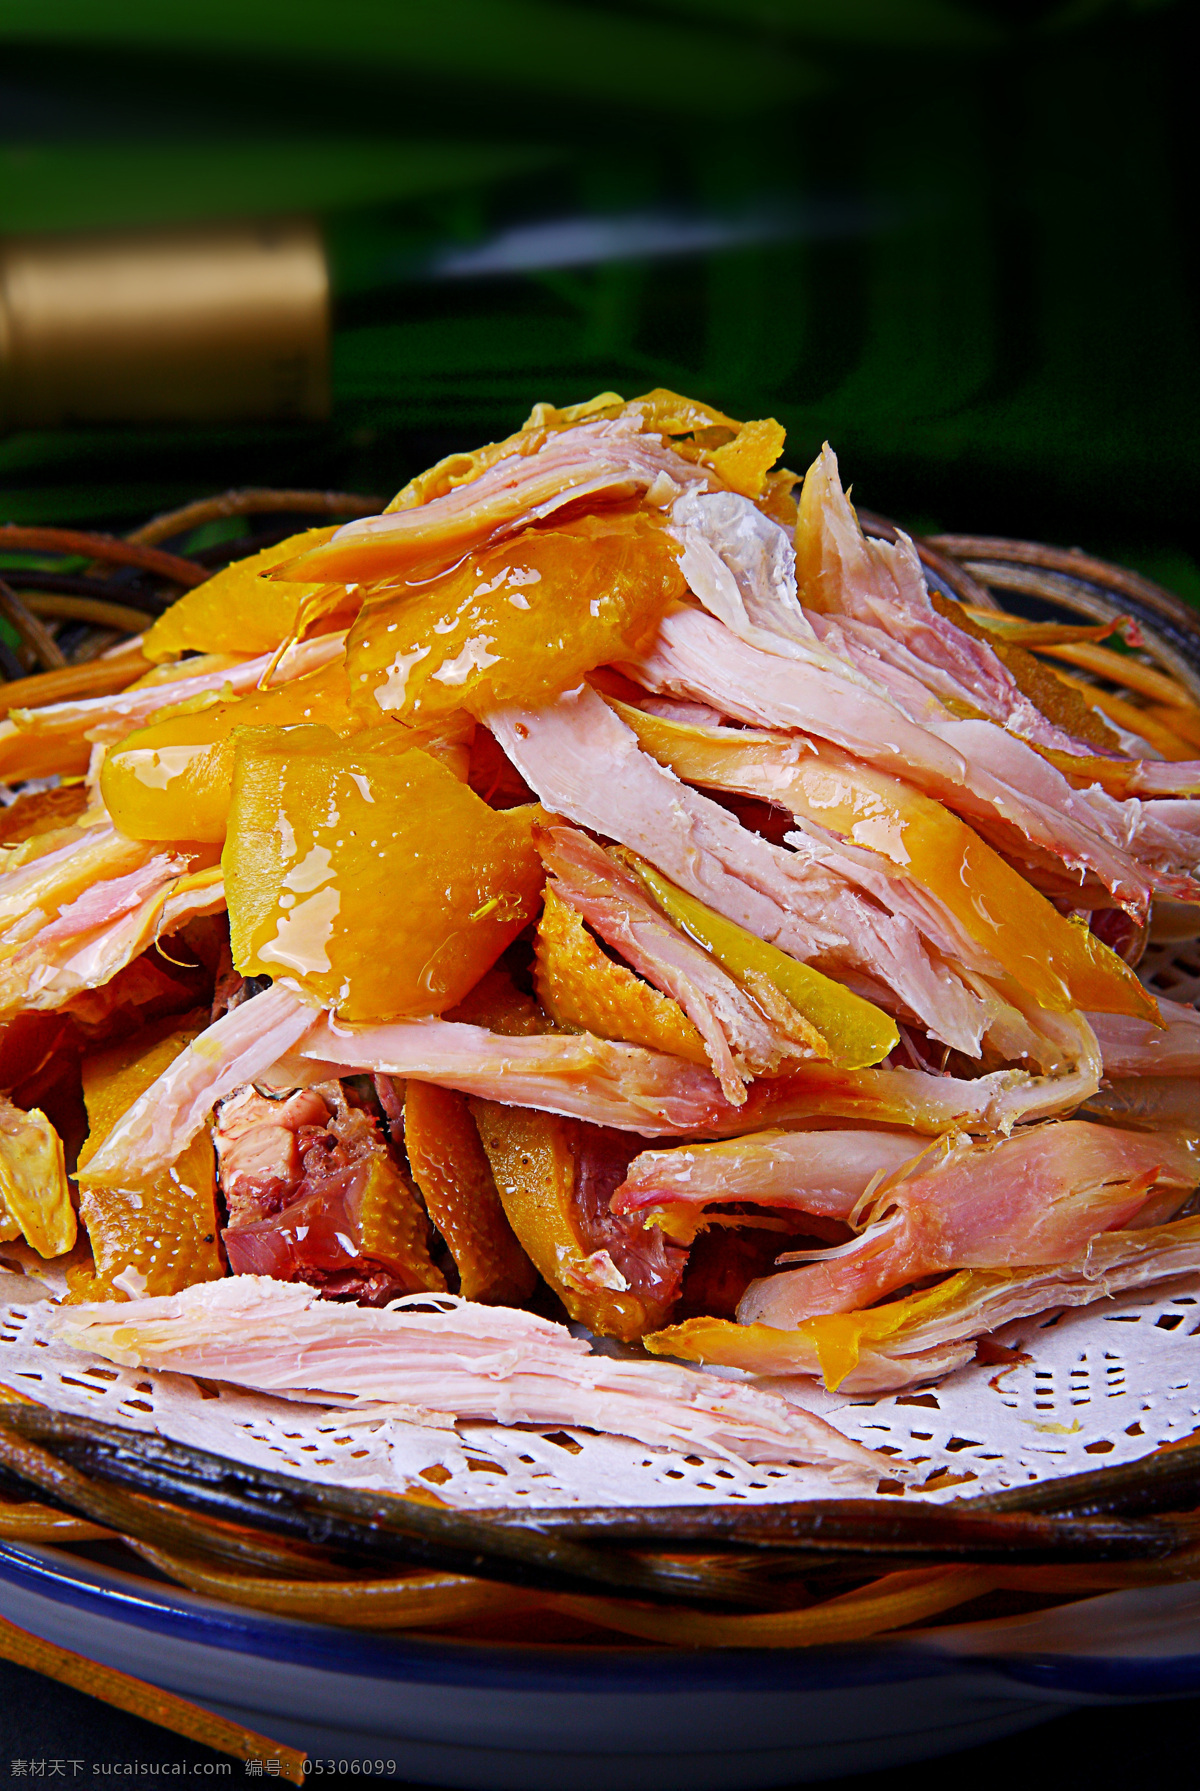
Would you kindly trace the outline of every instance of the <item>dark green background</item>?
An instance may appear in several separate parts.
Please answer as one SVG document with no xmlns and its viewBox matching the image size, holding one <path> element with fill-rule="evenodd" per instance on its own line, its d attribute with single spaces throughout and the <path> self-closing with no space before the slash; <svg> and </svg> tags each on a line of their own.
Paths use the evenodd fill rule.
<svg viewBox="0 0 1200 1791">
<path fill-rule="evenodd" d="M 739 415 L 776 414 L 790 429 L 789 462 L 802 466 L 828 435 L 861 501 L 918 525 L 1024 534 L 1110 552 L 1200 599 L 1193 489 L 1200 441 L 1200 321 L 1197 316 L 1193 5 L 1172 0 L 625 0 L 104 0 L 0 0 L 0 231 L 61 229 L 310 211 L 324 220 L 336 286 L 333 419 L 321 425 L 26 433 L 0 440 L 0 507 L 9 519 L 129 523 L 166 504 L 238 482 L 333 485 L 386 494 L 435 455 L 512 429 L 538 397 L 565 403 L 611 385 L 627 395 L 663 382 Z M 488 278 L 430 278 L 430 256 L 532 221 L 648 211 L 733 218 L 761 207 L 791 208 L 802 227 L 790 239 L 721 251 Z"/>
</svg>

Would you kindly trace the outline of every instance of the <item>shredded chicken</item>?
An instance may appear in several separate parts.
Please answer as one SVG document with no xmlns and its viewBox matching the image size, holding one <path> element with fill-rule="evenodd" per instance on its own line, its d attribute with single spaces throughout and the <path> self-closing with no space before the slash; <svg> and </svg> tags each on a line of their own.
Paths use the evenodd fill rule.
<svg viewBox="0 0 1200 1791">
<path fill-rule="evenodd" d="M 60 1340 L 123 1363 L 438 1424 L 591 1426 L 641 1443 L 741 1461 L 811 1462 L 850 1479 L 898 1471 L 804 1409 L 799 1380 L 820 1374 L 850 1395 L 892 1390 L 951 1372 L 971 1359 L 975 1338 L 1017 1317 L 1200 1268 L 1200 1219 L 1179 1218 L 1200 1178 L 1200 1014 L 1162 1002 L 1160 1027 L 1128 937 L 1158 900 L 1200 906 L 1200 765 L 1137 759 L 1138 743 L 930 592 L 913 542 L 866 538 L 827 446 L 804 481 L 795 536 L 780 522 L 792 476 L 769 471 L 783 432 L 773 421 L 742 429 L 667 393 L 556 412 L 542 406 L 517 435 L 423 475 L 381 516 L 359 518 L 270 575 L 400 600 L 413 585 L 546 523 L 563 525 L 612 504 L 640 510 L 677 579 L 656 629 L 596 634 L 587 682 L 542 702 L 561 663 L 540 625 L 468 644 L 509 680 L 491 687 L 524 698 L 491 710 L 469 678 L 441 749 L 426 730 L 365 726 L 360 678 L 341 679 L 328 723 L 358 752 L 441 755 L 439 776 L 505 821 L 528 861 L 521 912 L 507 912 L 516 844 L 495 847 L 499 893 L 474 894 L 479 856 L 449 849 L 420 900 L 392 865 L 407 863 L 389 818 L 348 819 L 333 773 L 282 743 L 280 797 L 249 802 L 252 764 L 234 734 L 234 804 L 224 857 L 188 843 L 184 797 L 162 844 L 126 838 L 108 823 L 99 771 L 107 750 L 164 708 L 238 696 L 334 664 L 358 637 L 331 631 L 276 653 L 181 662 L 118 694 L 17 711 L 0 723 L 0 777 L 75 776 L 91 764 L 68 809 L 24 807 L 0 853 L 0 1043 L 17 1101 L 0 1100 L 0 1236 L 63 1255 L 76 1237 L 55 1052 L 82 1055 L 94 1144 L 78 1174 L 86 1223 L 100 1188 L 126 1191 L 169 1170 L 194 1141 L 207 1164 L 205 1241 L 220 1279 L 162 1298 L 74 1308 L 57 1318 Z M 313 964 L 268 986 L 251 944 L 259 899 L 296 919 L 295 896 L 322 885 L 331 928 Z M 674 1362 L 594 1352 L 585 1337 L 528 1311 L 480 1303 L 525 1297 L 538 1276 L 577 1321 Z M 469 1281 L 463 1265 L 486 1211 L 518 1267 Z M 376 971 L 395 934 L 420 968 L 419 994 L 401 998 Z M 836 1025 L 865 998 L 882 1033 L 858 1051 L 839 1045 Z M 550 890 L 529 994 L 526 934 L 538 898 L 540 851 Z M 172 983 L 148 948 L 178 931 L 192 953 Z M 445 1294 L 447 1273 L 490 1290 L 478 1302 Z M 375 894 L 355 866 L 383 844 Z M 225 810 L 195 830 L 217 847 Z"/>
<path fill-rule="evenodd" d="M 45 840 L 34 839 L 11 855 L 0 873 L 0 946 L 12 947 L 26 942 L 61 911 L 95 885 L 139 869 L 153 856 L 154 848 L 150 844 L 117 834 L 110 822 L 91 827 L 73 826 L 49 839 L 62 841 L 44 850 Z"/>
<path fill-rule="evenodd" d="M 81 1182 L 110 1185 L 145 1176 L 172 1163 L 204 1125 L 217 1101 L 271 1066 L 286 1051 L 296 1045 L 313 1026 L 317 1015 L 282 983 L 228 1011 L 189 1045 L 123 1116 L 78 1176 Z"/>
<path fill-rule="evenodd" d="M 810 1059 L 814 1053 L 805 1038 L 788 1035 L 779 1021 L 765 1012 L 709 955 L 697 946 L 650 901 L 634 878 L 586 835 L 574 829 L 553 828 L 541 848 L 544 863 L 555 874 L 557 891 L 578 911 L 604 941 L 618 950 L 629 964 L 656 987 L 677 1001 L 703 1037 L 713 1071 L 727 1099 L 740 1106 L 746 1098 L 743 1084 L 758 1074 L 777 1073 L 791 1063 Z"/>
<path fill-rule="evenodd" d="M 613 1196 L 613 1211 L 629 1214 L 653 1210 L 684 1211 L 698 1219 L 706 1207 L 721 1203 L 744 1202 L 847 1221 L 873 1184 L 929 1151 L 929 1140 L 916 1133 L 837 1129 L 816 1131 L 765 1131 L 726 1141 L 644 1152 L 632 1161 L 624 1181 Z"/>
<path fill-rule="evenodd" d="M 1140 1286 L 1200 1272 L 1200 1218 L 1187 1218 L 1151 1227 L 1099 1233 L 1074 1260 L 1056 1266 L 964 1270 L 929 1292 L 855 1314 L 812 1320 L 799 1331 L 761 1322 L 741 1324 L 703 1318 L 672 1326 L 645 1341 L 653 1353 L 736 1368 L 784 1391 L 793 1377 L 823 1376 L 845 1396 L 867 1395 L 926 1384 L 975 1358 L 974 1340 L 1018 1319 L 1062 1307 L 1081 1307 Z"/>
<path fill-rule="evenodd" d="M 738 1307 L 739 1320 L 792 1328 L 813 1316 L 866 1308 L 902 1286 L 959 1268 L 992 1268 L 1071 1261 L 1101 1232 L 1127 1227 L 1157 1186 L 1176 1190 L 1176 1209 L 1200 1179 L 1200 1154 L 1174 1136 L 1124 1130 L 1078 1121 L 1061 1121 L 1051 1126 L 1029 1128 L 1002 1142 L 952 1144 L 875 1198 L 880 1215 L 853 1243 L 812 1259 L 807 1266 L 751 1284 Z"/>
<path fill-rule="evenodd" d="M 28 710 L 16 710 L 8 720 L 0 722 L 0 777 L 5 774 L 10 741 L 14 762 L 19 762 L 23 736 L 66 744 L 80 740 L 111 745 L 141 726 L 160 709 L 212 692 L 248 693 L 263 683 L 275 686 L 319 669 L 339 656 L 345 645 L 345 632 L 320 635 L 290 646 L 280 658 L 273 652 L 189 677 L 150 684 L 141 683 L 120 694 L 67 701 Z"/>
<path fill-rule="evenodd" d="M 873 663 L 883 660 L 939 697 L 966 703 L 1023 737 L 1065 752 L 1078 752 L 1080 744 L 1049 720 L 1025 696 L 990 644 L 976 639 L 937 612 L 930 601 L 921 564 L 910 539 L 901 531 L 895 544 L 865 537 L 842 487 L 836 458 L 827 444 L 804 482 L 797 532 L 798 563 L 806 603 L 826 625 L 817 620 L 817 632 L 826 643 L 835 639 L 857 660 L 856 647 Z"/>
<path fill-rule="evenodd" d="M 772 845 L 640 751 L 635 734 L 587 687 L 537 711 L 497 710 L 488 721 L 504 749 L 546 806 L 639 852 L 685 890 L 749 930 L 888 1007 L 919 1016 L 932 1035 L 975 1056 L 987 1023 L 987 1009 L 948 963 L 931 952 L 910 920 L 875 899 L 869 900 L 815 854 Z"/>
<path fill-rule="evenodd" d="M 1165 1026 L 1160 1028 L 1137 1018 L 1113 1015 L 1095 1015 L 1090 1018 L 1103 1055 L 1104 1072 L 1107 1076 L 1120 1077 L 1151 1075 L 1200 1075 L 1200 1013 L 1189 1004 L 1161 998 L 1158 1009 Z"/>
<path fill-rule="evenodd" d="M 843 1070 L 824 1063 L 803 1064 L 785 1076 L 756 1082 L 742 1107 L 728 1103 L 712 1075 L 675 1057 L 585 1034 L 553 1034 L 516 1038 L 459 1022 L 422 1020 L 349 1028 L 325 1018 L 317 1022 L 294 1055 L 283 1057 L 270 1074 L 284 1086 L 365 1072 L 416 1077 L 509 1105 L 532 1107 L 652 1136 L 698 1135 L 718 1138 L 815 1119 L 862 1119 L 874 1124 L 908 1126 L 931 1135 L 950 1130 L 1008 1133 L 1014 1125 L 1072 1110 L 1097 1090 L 1102 1066 L 1092 1033 L 1079 1016 L 1044 1016 L 1043 1023 L 1057 1032 L 1066 1060 L 1055 1073 L 1034 1076 L 1023 1070 L 1001 1070 L 971 1079 L 898 1068 Z"/>
<path fill-rule="evenodd" d="M 520 440 L 514 451 L 468 482 L 420 506 L 387 512 L 349 522 L 289 571 L 289 577 L 315 581 L 372 578 L 402 569 L 407 564 L 457 558 L 464 550 L 495 542 L 531 524 L 544 521 L 567 507 L 588 507 L 640 494 L 657 485 L 669 498 L 690 485 L 716 483 L 705 469 L 686 460 L 655 436 L 641 433 L 642 418 L 632 415 L 580 424 L 557 432 L 534 431 Z"/>
<path fill-rule="evenodd" d="M 990 643 L 973 637 L 933 608 L 914 546 L 902 532 L 895 544 L 865 538 L 840 484 L 835 458 L 827 446 L 805 480 L 797 538 L 804 604 L 797 590 L 797 558 L 778 525 L 736 494 L 689 492 L 673 507 L 672 518 L 685 549 L 682 564 L 692 589 L 712 615 L 747 643 L 859 680 L 897 707 L 909 720 L 960 746 L 970 738 L 981 769 L 997 770 L 1015 789 L 1039 798 L 1041 787 L 1030 754 L 1007 753 L 1001 770 L 1001 744 L 990 734 L 953 728 L 953 717 L 966 709 L 1042 749 L 1075 758 L 1092 750 L 1048 718 L 1029 700 Z M 1189 881 L 1200 843 L 1200 820 L 1193 804 L 1127 801 L 1117 806 L 1098 787 L 1078 792 L 1075 808 L 1111 845 L 1131 844 L 1135 857 L 1165 883 Z M 1194 793 L 1200 765 L 1181 765 L 1168 774 L 1144 760 L 1130 788 L 1143 794 Z"/>
<path fill-rule="evenodd" d="M 154 942 L 168 896 L 188 867 L 185 859 L 160 854 L 124 876 L 97 883 L 70 903 L 0 966 L 0 1019 L 23 1009 L 51 1009 L 63 1006 L 82 990 L 101 987 Z"/>
<path fill-rule="evenodd" d="M 508 1105 L 531 1107 L 651 1136 L 720 1130 L 741 1125 L 740 1110 L 726 1101 L 715 1078 L 706 1070 L 663 1053 L 603 1039 L 587 1033 L 507 1036 L 461 1022 L 426 1019 L 350 1028 L 325 1017 L 315 1025 L 294 1056 L 279 1066 L 280 1075 L 291 1075 L 307 1058 L 312 1081 L 366 1071 L 425 1080 Z"/>
<path fill-rule="evenodd" d="M 1082 1306 L 1149 1283 L 1200 1271 L 1200 1218 L 1187 1218 L 1149 1228 L 1103 1232 L 1092 1239 L 1085 1252 L 1069 1262 L 1020 1270 L 974 1271 L 959 1294 L 926 1321 L 909 1329 L 903 1339 L 905 1350 L 939 1348 L 959 1340 L 985 1334 L 1021 1317 L 1058 1308 Z"/>
<path fill-rule="evenodd" d="M 903 775 L 957 813 L 1019 849 L 1028 840 L 1076 873 L 1091 871 L 1130 911 L 1144 915 L 1152 893 L 1194 895 L 1190 875 L 1141 866 L 1126 843 L 1141 817 L 1097 788 L 1078 792 L 1059 771 L 1029 745 L 985 720 L 956 719 L 923 691 L 924 721 L 914 721 L 897 702 L 847 671 L 841 675 L 823 663 L 808 663 L 742 642 L 712 616 L 682 608 L 664 618 L 652 649 L 626 668 L 650 691 L 709 704 L 724 714 L 758 727 L 792 729 L 830 741 L 870 765 Z M 1180 852 L 1195 848 L 1187 834 L 1179 840 Z"/>
<path fill-rule="evenodd" d="M 167 1298 L 63 1309 L 56 1322 L 57 1334 L 75 1347 L 113 1361 L 192 1374 L 282 1395 L 313 1398 L 337 1405 L 382 1401 L 474 1420 L 547 1426 L 579 1425 L 630 1437 L 651 1446 L 757 1461 L 816 1462 L 836 1472 L 878 1476 L 885 1461 L 843 1436 L 825 1421 L 771 1394 L 678 1367 L 596 1355 L 564 1327 L 523 1311 L 421 1295 L 381 1309 L 320 1304 L 312 1290 L 256 1276 L 236 1276 Z"/>
</svg>

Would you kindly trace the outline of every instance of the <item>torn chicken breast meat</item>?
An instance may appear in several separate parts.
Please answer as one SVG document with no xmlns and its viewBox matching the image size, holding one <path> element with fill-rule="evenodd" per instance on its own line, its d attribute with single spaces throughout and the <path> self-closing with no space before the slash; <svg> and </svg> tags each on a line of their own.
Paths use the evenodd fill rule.
<svg viewBox="0 0 1200 1791">
<path fill-rule="evenodd" d="M 669 1365 L 595 1355 L 563 1326 L 524 1312 L 449 1301 L 431 1312 L 427 1298 L 378 1312 L 318 1302 L 312 1291 L 256 1276 L 239 1276 L 166 1298 L 64 1311 L 59 1332 L 79 1347 L 113 1361 L 161 1366 L 278 1394 L 321 1398 L 333 1405 L 375 1402 L 459 1418 L 546 1426 L 578 1425 L 635 1438 L 645 1444 L 755 1461 L 811 1461 L 850 1478 L 878 1476 L 883 1460 L 815 1416 L 768 1392 Z"/>
<path fill-rule="evenodd" d="M 1137 948 L 1153 918 L 1200 937 L 1200 762 L 1148 758 L 1037 657 L 929 588 L 913 541 L 864 534 L 827 446 L 801 483 L 776 464 L 784 433 L 660 392 L 536 411 L 514 435 L 421 473 L 383 514 L 296 536 L 186 594 L 151 631 L 153 671 L 117 695 L 29 706 L 0 723 L 0 776 L 18 789 L 59 780 L 53 803 L 15 802 L 0 859 L 0 1239 L 72 1259 L 60 1337 L 95 1354 L 329 1404 L 384 1402 L 402 1416 L 608 1430 L 646 1445 L 879 1476 L 880 1463 L 788 1397 L 807 1376 L 864 1396 L 953 1373 L 1008 1319 L 1200 1269 L 1193 1195 L 1200 1178 L 1200 1017 L 1137 980 Z M 148 1240 L 151 1211 L 182 1235 Z"/>
<path fill-rule="evenodd" d="M 657 907 L 630 873 L 585 834 L 575 829 L 555 828 L 541 847 L 543 861 L 556 878 L 554 887 L 592 927 L 600 939 L 620 953 L 631 968 L 677 1002 L 702 1036 L 711 1067 L 728 1099 L 739 1105 L 746 1099 L 742 1085 L 761 1074 L 776 1074 L 815 1055 L 811 1029 L 803 1030 L 799 1015 L 789 1026 L 777 1007 L 768 1011 Z"/>
<path fill-rule="evenodd" d="M 738 1311 L 742 1320 L 792 1328 L 807 1318 L 874 1307 L 884 1295 L 934 1274 L 961 1268 L 1010 1268 L 1031 1260 L 1044 1265 L 1078 1259 L 1101 1231 L 1126 1229 L 1158 1190 L 1170 1190 L 1176 1210 L 1200 1180 L 1200 1156 L 1185 1139 L 1070 1120 L 1024 1130 L 1004 1141 L 963 1143 L 932 1154 L 904 1179 L 885 1183 L 873 1202 L 876 1214 L 851 1244 L 747 1288 Z"/>
</svg>

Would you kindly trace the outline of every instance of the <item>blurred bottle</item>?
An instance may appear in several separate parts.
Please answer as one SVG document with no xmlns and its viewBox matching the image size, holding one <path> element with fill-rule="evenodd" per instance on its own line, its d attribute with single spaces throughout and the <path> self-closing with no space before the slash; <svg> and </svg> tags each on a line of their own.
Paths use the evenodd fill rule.
<svg viewBox="0 0 1200 1791">
<path fill-rule="evenodd" d="M 321 234 L 308 220 L 286 220 L 133 233 L 0 238 L 0 430 L 88 423 L 321 419 L 329 414 L 329 279 Z"/>
</svg>

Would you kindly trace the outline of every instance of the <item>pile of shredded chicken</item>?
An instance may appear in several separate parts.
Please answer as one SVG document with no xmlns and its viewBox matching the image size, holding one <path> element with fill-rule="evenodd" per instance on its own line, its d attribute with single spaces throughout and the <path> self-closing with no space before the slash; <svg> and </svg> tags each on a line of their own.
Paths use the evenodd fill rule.
<svg viewBox="0 0 1200 1791">
<path fill-rule="evenodd" d="M 930 1381 L 971 1361 L 979 1339 L 1013 1319 L 1199 1269 L 1200 1015 L 1151 996 L 1105 939 L 1144 940 L 1161 906 L 1200 917 L 1200 769 L 1111 730 L 1053 673 L 930 592 L 914 545 L 865 537 L 827 446 L 802 481 L 777 466 L 784 432 L 658 392 L 534 414 L 518 434 L 421 474 L 383 514 L 293 538 L 189 591 L 145 636 L 156 670 L 118 695 L 26 708 L 0 724 L 0 768 L 8 804 L 0 882 L 0 1259 L 64 1259 L 63 1339 L 95 1354 L 330 1403 L 376 1401 L 423 1419 L 590 1425 L 657 1445 L 868 1472 L 872 1459 L 785 1397 L 801 1376 L 860 1394 Z M 619 1359 L 591 1352 L 578 1327 L 631 1346 Z"/>
</svg>

